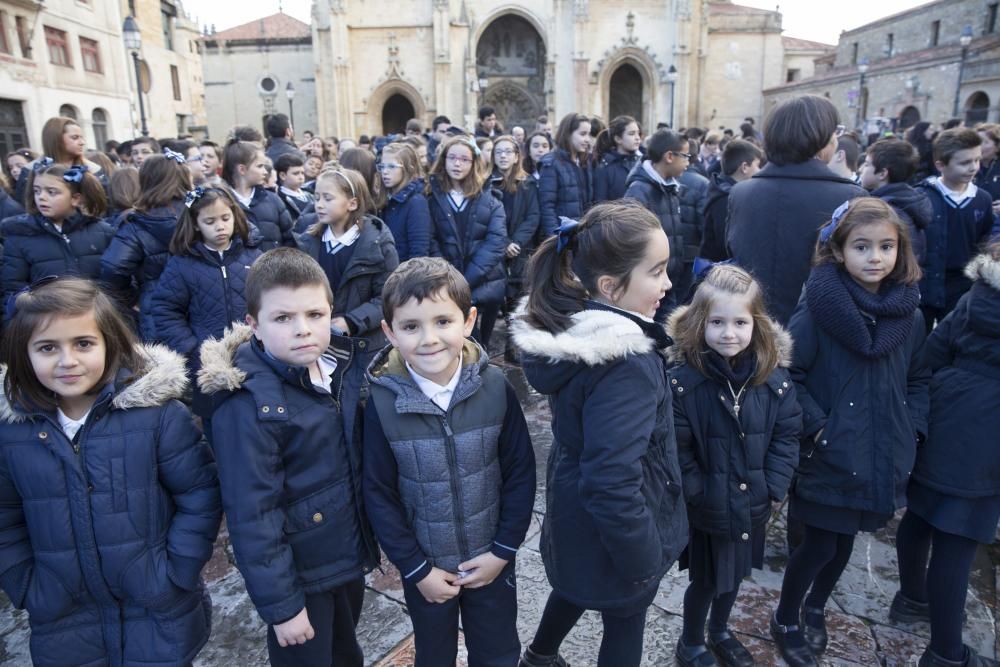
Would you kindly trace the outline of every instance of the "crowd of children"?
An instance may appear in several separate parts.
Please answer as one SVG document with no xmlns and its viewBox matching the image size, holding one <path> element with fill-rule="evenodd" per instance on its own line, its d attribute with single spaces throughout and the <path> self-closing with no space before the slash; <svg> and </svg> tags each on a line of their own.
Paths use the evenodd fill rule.
<svg viewBox="0 0 1000 667">
<path fill-rule="evenodd" d="M 776 107 L 759 138 L 703 140 L 662 128 L 644 140 L 636 120 L 569 114 L 550 132 L 504 134 L 488 108 L 474 137 L 439 117 L 429 135 L 362 142 L 310 140 L 298 147 L 286 118 L 268 120 L 269 147 L 254 128 L 236 127 L 225 145 L 143 137 L 130 142 L 128 167 L 86 157 L 80 127 L 70 119 L 53 118 L 43 128 L 44 157 L 18 151 L 5 159 L 2 286 L 5 304 L 0 352 L 0 584 L 16 607 L 28 609 L 35 664 L 189 664 L 208 640 L 212 608 L 201 576 L 224 512 L 237 565 L 266 630 L 273 665 L 362 665 L 358 634 L 366 575 L 385 557 L 399 569 L 420 667 L 454 665 L 460 623 L 472 666 L 566 667 L 558 649 L 586 609 L 602 615 L 599 667 L 639 665 L 648 610 L 664 574 L 676 564 L 688 571 L 682 632 L 671 659 L 683 666 L 751 666 L 755 659 L 728 626 L 742 580 L 763 564 L 765 531 L 775 504 L 788 497 L 790 557 L 768 630 L 787 665 L 816 666 L 828 643 L 825 608 L 860 533 L 878 530 L 905 507 L 898 533 L 900 584 L 889 615 L 897 623 L 930 620 L 932 637 L 921 666 L 989 665 L 962 643 L 962 612 L 975 548 L 994 539 L 1000 512 L 1000 460 L 988 443 L 1000 424 L 1000 245 L 990 189 L 974 183 L 993 128 L 945 130 L 932 142 L 935 174 L 911 187 L 920 153 L 906 141 L 882 138 L 863 151 L 844 134 L 830 102 L 806 96 Z M 520 365 L 530 386 L 548 397 L 552 418 L 540 552 L 552 590 L 533 638 L 523 650 L 517 631 L 516 559 L 536 501 L 535 455 L 517 394 L 490 357 L 492 333 L 505 314 L 505 361 Z"/>
</svg>

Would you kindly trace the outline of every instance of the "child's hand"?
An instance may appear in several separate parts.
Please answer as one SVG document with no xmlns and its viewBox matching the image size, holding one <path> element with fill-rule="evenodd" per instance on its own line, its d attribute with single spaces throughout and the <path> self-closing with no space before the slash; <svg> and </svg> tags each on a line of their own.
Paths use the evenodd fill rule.
<svg viewBox="0 0 1000 667">
<path fill-rule="evenodd" d="M 507 560 L 501 559 L 490 552 L 486 552 L 474 558 L 459 565 L 460 574 L 457 583 L 466 588 L 478 588 L 486 586 L 493 582 L 507 564 Z"/>
<path fill-rule="evenodd" d="M 331 321 L 331 326 L 336 328 L 343 332 L 348 333 L 349 332 L 348 323 L 344 317 L 334 317 Z"/>
<path fill-rule="evenodd" d="M 506 254 L 507 258 L 515 258 L 520 254 L 521 250 L 520 246 L 516 243 L 510 243 L 506 249 Z"/>
<path fill-rule="evenodd" d="M 435 567 L 426 577 L 416 584 L 419 591 L 429 603 L 443 603 L 453 598 L 460 593 L 461 587 L 456 583 L 458 576 Z"/>
<path fill-rule="evenodd" d="M 307 611 L 304 607 L 297 615 L 287 622 L 273 626 L 278 643 L 282 648 L 291 645 L 303 644 L 307 641 L 315 638 L 315 632 L 309 621 Z"/>
</svg>

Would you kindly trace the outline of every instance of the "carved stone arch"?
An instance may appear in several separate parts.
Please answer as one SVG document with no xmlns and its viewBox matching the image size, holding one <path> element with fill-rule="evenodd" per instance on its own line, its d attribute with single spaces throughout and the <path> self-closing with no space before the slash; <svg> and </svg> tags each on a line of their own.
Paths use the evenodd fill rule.
<svg viewBox="0 0 1000 667">
<path fill-rule="evenodd" d="M 365 133 L 374 131 L 381 134 L 382 126 L 383 110 L 387 102 L 395 95 L 400 95 L 407 99 L 413 106 L 415 118 L 419 119 L 422 123 L 426 123 L 426 105 L 422 95 L 413 85 L 402 79 L 390 79 L 379 84 L 370 94 L 364 103 L 367 109 L 367 121 L 364 128 L 358 128 L 358 133 Z"/>
<path fill-rule="evenodd" d="M 535 119 L 546 112 L 552 83 L 552 61 L 547 45 L 547 34 L 537 18 L 521 7 L 510 5 L 495 9 L 475 30 L 475 71 L 478 79 L 487 81 L 485 89 L 480 86 L 477 105 L 495 107 L 498 119 L 506 130 L 518 124 L 526 129 L 533 128 Z"/>
<path fill-rule="evenodd" d="M 644 49 L 636 47 L 625 47 L 615 51 L 603 63 L 597 77 L 597 81 L 603 102 L 602 111 L 604 117 L 610 120 L 610 89 L 611 79 L 616 70 L 623 64 L 628 64 L 637 70 L 642 81 L 642 116 L 638 118 L 644 135 L 650 134 L 655 127 L 656 121 L 653 116 L 658 80 L 656 76 L 657 68 L 656 64 Z"/>
<path fill-rule="evenodd" d="M 504 4 L 492 10 L 478 25 L 473 36 L 472 45 L 478 45 L 484 33 L 495 20 L 505 15 L 515 15 L 529 22 L 541 38 L 545 49 L 547 61 L 553 61 L 554 55 L 549 43 L 547 30 L 544 23 L 534 14 L 529 10 L 521 6 L 512 4 Z"/>
<path fill-rule="evenodd" d="M 538 116 L 543 114 L 545 108 L 544 101 L 540 96 L 533 93 L 519 83 L 508 80 L 501 80 L 489 86 L 483 95 L 482 104 L 495 108 L 497 117 L 505 119 L 508 124 L 504 131 L 508 131 L 515 125 L 519 125 L 529 132 L 533 127 L 533 120 Z"/>
</svg>

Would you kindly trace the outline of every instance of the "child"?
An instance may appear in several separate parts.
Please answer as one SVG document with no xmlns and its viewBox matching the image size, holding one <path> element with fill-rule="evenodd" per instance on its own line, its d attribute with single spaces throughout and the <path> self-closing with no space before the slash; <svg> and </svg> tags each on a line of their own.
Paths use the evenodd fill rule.
<svg viewBox="0 0 1000 667">
<path fill-rule="evenodd" d="M 512 136 L 504 135 L 495 140 L 493 159 L 495 168 L 492 180 L 494 195 L 503 203 L 506 222 L 505 257 L 507 272 L 507 288 L 505 296 L 505 313 L 512 314 L 516 307 L 516 300 L 522 296 L 527 263 L 534 250 L 534 240 L 538 230 L 540 217 L 538 201 L 537 182 L 526 174 L 521 165 L 520 146 Z M 509 334 L 505 346 L 505 360 L 512 363 L 517 359 Z"/>
<path fill-rule="evenodd" d="M 84 166 L 100 180 L 106 179 L 107 175 L 101 173 L 99 166 L 85 158 L 86 139 L 82 128 L 77 120 L 66 117 L 54 117 L 48 119 L 43 126 L 41 136 L 43 152 L 42 160 L 47 159 L 62 167 Z M 31 189 L 27 185 L 28 179 L 32 170 L 27 165 L 21 170 L 15 185 L 15 200 L 21 204 L 26 204 L 27 197 L 31 196 Z M 33 166 L 39 162 L 35 161 L 29 166 Z"/>
<path fill-rule="evenodd" d="M 931 201 L 934 212 L 932 221 L 926 230 L 926 257 L 923 264 L 924 276 L 920 286 L 922 308 L 928 333 L 935 322 L 942 320 L 952 309 L 960 298 L 971 286 L 971 282 L 964 274 L 964 269 L 982 243 L 988 240 L 994 223 L 991 196 L 985 191 L 979 190 L 973 182 L 979 168 L 982 138 L 973 130 L 965 127 L 942 131 L 933 142 L 934 163 L 941 175 L 929 177 L 917 186 Z"/>
<path fill-rule="evenodd" d="M 657 321 L 664 322 L 669 313 L 686 295 L 693 278 L 685 268 L 685 248 L 684 227 L 681 216 L 678 177 L 686 170 L 690 159 L 687 141 L 682 135 L 663 129 L 655 132 L 649 139 L 647 147 L 647 158 L 629 175 L 625 196 L 637 200 L 657 216 L 664 232 L 669 239 L 671 254 L 668 270 L 673 289 L 667 299 L 662 300 L 656 316 Z"/>
<path fill-rule="evenodd" d="M 594 203 L 619 199 L 624 196 L 626 188 L 626 180 L 633 169 L 642 159 L 641 147 L 642 139 L 640 126 L 636 120 L 629 116 L 618 116 L 611 121 L 608 127 L 599 133 L 594 151 L 596 162 L 593 179 L 594 195 Z"/>
<path fill-rule="evenodd" d="M 314 202 L 313 194 L 301 189 L 305 182 L 304 161 L 300 155 L 295 153 L 285 153 L 278 158 L 274 165 L 278 183 L 278 194 L 293 221 L 297 220 Z"/>
<path fill-rule="evenodd" d="M 532 176 L 537 182 L 540 178 L 540 173 L 538 169 L 538 164 L 542 157 L 551 151 L 551 143 L 547 133 L 541 132 L 535 132 L 527 137 L 525 144 L 526 147 L 523 159 L 523 165 L 525 172 Z"/>
<path fill-rule="evenodd" d="M 206 176 L 205 187 L 220 187 L 222 183 L 220 175 L 221 157 L 221 151 L 219 145 L 211 141 L 205 140 L 199 144 L 199 150 L 201 154 Z"/>
<path fill-rule="evenodd" d="M 231 188 L 249 223 L 256 227 L 262 238 L 260 249 L 264 251 L 280 246 L 295 247 L 295 240 L 292 229 L 293 222 L 284 204 L 278 196 L 264 187 L 267 177 L 264 151 L 256 144 L 232 139 L 227 145 L 224 152 L 222 179 Z"/>
<path fill-rule="evenodd" d="M 241 209 L 225 188 L 197 188 L 188 194 L 185 209 L 179 219 L 170 243 L 170 257 L 153 293 L 151 307 L 154 325 L 159 339 L 176 352 L 186 357 L 192 372 L 198 368 L 197 350 L 207 338 L 221 338 L 234 322 L 244 322 L 247 313 L 244 289 L 249 268 L 261 254 L 256 241 L 251 239 L 249 227 Z M 195 392 L 195 413 L 204 418 L 210 417 L 210 410 Z"/>
<path fill-rule="evenodd" d="M 177 154 L 182 157 L 191 174 L 192 184 L 196 187 L 203 187 L 206 183 L 206 167 L 200 150 L 196 144 L 190 140 L 179 140 L 170 142 L 163 142 L 169 145 L 164 147 L 164 155 L 176 159 Z"/>
<path fill-rule="evenodd" d="M 109 207 L 106 215 L 106 219 L 116 231 L 124 220 L 124 213 L 132 210 L 141 196 L 141 190 L 138 169 L 125 165 L 116 169 L 109 179 L 108 193 Z"/>
<path fill-rule="evenodd" d="M 387 280 L 383 294 L 383 330 L 392 343 L 372 363 L 367 376 L 372 390 L 365 414 L 364 498 L 381 545 L 402 574 L 405 599 L 414 626 L 417 667 L 455 664 L 460 614 L 471 664 L 516 666 L 520 652 L 514 558 L 529 526 L 535 491 L 535 460 L 525 420 L 515 392 L 479 345 L 468 339 L 476 318 L 469 287 L 459 271 L 441 258 L 416 258 L 401 265 Z M 452 487 L 439 481 L 447 477 L 456 481 Z"/>
<path fill-rule="evenodd" d="M 711 262 L 720 262 L 730 258 L 726 242 L 726 226 L 729 196 L 733 186 L 749 179 L 759 171 L 763 153 L 756 145 L 744 140 L 735 140 L 728 143 L 722 153 L 720 173 L 713 174 L 706 196 L 703 215 L 704 223 L 704 231 L 698 257 Z"/>
<path fill-rule="evenodd" d="M 527 380 L 537 391 L 550 397 L 553 439 L 546 475 L 547 500 L 540 549 L 552 589 L 536 635 L 521 660 L 526 667 L 561 665 L 558 647 L 586 608 L 601 611 L 604 628 L 598 667 L 634 667 L 640 664 L 646 615 L 661 579 L 687 544 L 688 523 L 682 497 L 671 402 L 662 350 L 671 342 L 664 330 L 651 319 L 671 285 L 666 271 L 670 245 L 655 216 L 633 202 L 620 202 L 595 205 L 579 224 L 566 220 L 555 236 L 544 241 L 531 260 L 527 305 L 514 321 L 513 333 Z"/>
<path fill-rule="evenodd" d="M 380 166 L 381 177 L 387 196 L 386 207 L 379 212 L 394 237 L 400 261 L 428 255 L 431 235 L 431 221 L 427 200 L 424 194 L 425 182 L 423 178 L 418 156 L 410 146 L 402 143 L 392 143 L 383 148 Z"/>
<path fill-rule="evenodd" d="M 307 183 L 315 180 L 324 166 L 323 158 L 318 155 L 309 155 L 304 162 L 304 172 Z"/>
<path fill-rule="evenodd" d="M 934 373 L 930 389 L 929 434 L 919 451 L 907 493 L 908 509 L 899 526 L 896 542 L 901 586 L 890 608 L 890 620 L 906 623 L 930 620 L 931 641 L 920 660 L 921 667 L 976 666 L 993 664 L 991 660 L 982 659 L 962 642 L 963 615 L 971 567 L 978 545 L 994 542 L 1000 512 L 1000 459 L 995 445 L 1000 428 L 1000 244 L 995 243 L 968 265 L 966 275 L 974 284 L 948 316 L 931 333 L 924 348 L 925 361 Z"/>
<path fill-rule="evenodd" d="M 151 137 L 143 136 L 132 140 L 130 150 L 130 156 L 132 165 L 139 169 L 149 158 L 161 154 L 162 150 L 158 141 Z"/>
<path fill-rule="evenodd" d="M 10 297 L 6 308 L 11 317 L 3 343 L 3 387 L 0 438 L 0 519 L 4 536 L 0 550 L 0 583 L 15 607 L 27 609 L 32 632 L 30 657 L 38 667 L 69 665 L 190 664 L 209 637 L 212 607 L 199 573 L 210 557 L 221 518 L 219 487 L 212 455 L 181 399 L 187 384 L 183 359 L 162 347 L 140 347 L 113 302 L 86 279 L 62 278 L 40 281 Z"/>
<path fill-rule="evenodd" d="M 163 156 L 152 156 L 139 172 L 140 196 L 133 209 L 125 214 L 101 261 L 101 281 L 113 290 L 125 309 L 138 308 L 138 332 L 145 342 L 158 342 L 151 305 L 152 294 L 169 257 L 169 246 L 178 218 L 183 210 L 185 197 L 192 187 L 189 171 L 185 165 Z M 133 294 L 133 284 L 139 293 Z"/>
<path fill-rule="evenodd" d="M 332 325 L 339 333 L 362 339 L 358 362 L 363 370 L 374 356 L 387 343 L 379 326 L 382 310 L 381 295 L 384 282 L 399 263 L 392 234 L 381 220 L 368 214 L 372 206 L 369 192 L 361 174 L 352 170 L 328 170 L 323 171 L 316 180 L 316 222 L 299 237 L 299 247 L 320 264 L 334 292 Z"/>
<path fill-rule="evenodd" d="M 928 374 L 919 358 L 924 337 L 923 322 L 918 308 L 920 269 L 914 257 L 907 228 L 887 203 L 866 196 L 840 206 L 818 236 L 815 264 L 789 326 L 795 343 L 791 373 L 803 415 L 803 442 L 800 463 L 789 506 L 789 518 L 804 524 L 804 541 L 793 551 L 785 572 L 779 605 L 769 624 L 771 634 L 788 666 L 816 665 L 828 642 L 823 609 L 850 557 L 856 533 L 878 531 L 905 502 L 906 484 L 912 469 L 918 440 L 926 435 Z"/>
<path fill-rule="evenodd" d="M 559 217 L 579 220 L 592 203 L 592 172 L 590 166 L 591 120 L 582 114 L 570 113 L 563 118 L 556 133 L 554 150 L 537 161 L 539 174 L 540 226 L 545 237 L 552 236 L 559 225 Z"/>
<path fill-rule="evenodd" d="M 472 291 L 472 299 L 481 317 L 473 336 L 486 350 L 505 295 L 506 275 L 503 261 L 506 236 L 504 206 L 484 187 L 487 176 L 474 141 L 466 136 L 455 136 L 444 142 L 430 173 L 429 206 L 433 228 L 430 255 L 445 258 L 462 272 Z"/>
<path fill-rule="evenodd" d="M 265 156 L 264 163 L 265 175 L 265 179 L 262 185 L 263 189 L 273 194 L 278 194 L 278 187 L 277 174 L 274 168 L 274 165 L 271 159 Z"/>
<path fill-rule="evenodd" d="M 715 664 L 705 646 L 705 626 L 708 622 L 708 646 L 722 665 L 752 667 L 755 659 L 726 626 L 743 578 L 750 575 L 752 568 L 762 568 L 766 528 L 772 502 L 784 499 L 798 460 L 801 413 L 787 369 L 791 360 L 792 340 L 786 331 L 766 315 L 763 291 L 749 273 L 733 265 L 718 265 L 710 269 L 696 291 L 690 306 L 680 306 L 670 317 L 667 330 L 675 342 L 668 352 L 677 365 L 670 372 L 678 450 L 691 528 L 686 560 L 691 582 L 684 596 L 684 626 L 676 651 L 677 662 L 684 667 Z"/>
<path fill-rule="evenodd" d="M 102 217 L 106 209 L 106 197 L 102 184 L 83 166 L 64 167 L 44 158 L 36 163 L 28 176 L 27 187 L 29 194 L 26 213 L 4 220 L 0 227 L 0 236 L 4 241 L 2 277 L 4 296 L 8 297 L 31 283 L 48 276 L 76 275 L 96 279 L 100 273 L 101 256 L 110 243 L 114 230 Z"/>
<path fill-rule="evenodd" d="M 933 219 L 934 211 L 930 201 L 923 191 L 915 190 L 908 183 L 917 169 L 918 153 L 911 143 L 899 139 L 887 138 L 878 141 L 868 148 L 865 160 L 860 171 L 860 184 L 873 195 L 888 203 L 908 226 L 915 255 L 919 263 L 924 261 L 926 250 L 925 231 Z"/>
<path fill-rule="evenodd" d="M 363 576 L 377 564 L 377 550 L 362 506 L 360 434 L 354 432 L 363 370 L 355 357 L 360 341 L 331 334 L 332 292 L 321 266 L 297 249 L 279 248 L 264 254 L 251 268 L 246 283 L 247 325 L 236 326 L 220 341 L 206 341 L 201 350 L 200 390 L 221 400 L 212 421 L 223 503 L 236 560 L 251 598 L 267 627 L 268 654 L 273 667 L 362 666 L 363 656 L 355 635 L 364 596 Z"/>
</svg>

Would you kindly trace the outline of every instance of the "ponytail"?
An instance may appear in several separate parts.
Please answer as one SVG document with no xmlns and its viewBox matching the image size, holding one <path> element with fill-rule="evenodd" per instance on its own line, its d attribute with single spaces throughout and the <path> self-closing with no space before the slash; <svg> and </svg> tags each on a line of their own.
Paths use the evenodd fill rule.
<svg viewBox="0 0 1000 667">
<path fill-rule="evenodd" d="M 571 252 L 566 248 L 560 253 L 556 251 L 558 238 L 554 236 L 545 240 L 531 257 L 528 269 L 528 297 L 526 320 L 533 327 L 553 332 L 562 332 L 571 325 L 571 314 L 583 310 L 583 302 L 588 296 L 587 291 L 575 277 L 570 265 Z"/>
<path fill-rule="evenodd" d="M 221 178 L 232 187 L 235 187 L 238 174 L 238 166 L 249 166 L 259 152 L 264 152 L 257 144 L 233 138 L 225 145 Z"/>
<path fill-rule="evenodd" d="M 625 115 L 614 117 L 607 128 L 601 130 L 597 137 L 594 152 L 595 158 L 599 160 L 603 155 L 617 150 L 617 146 L 615 142 L 616 138 L 622 137 L 629 125 L 633 123 L 639 125 L 635 118 Z"/>
</svg>

